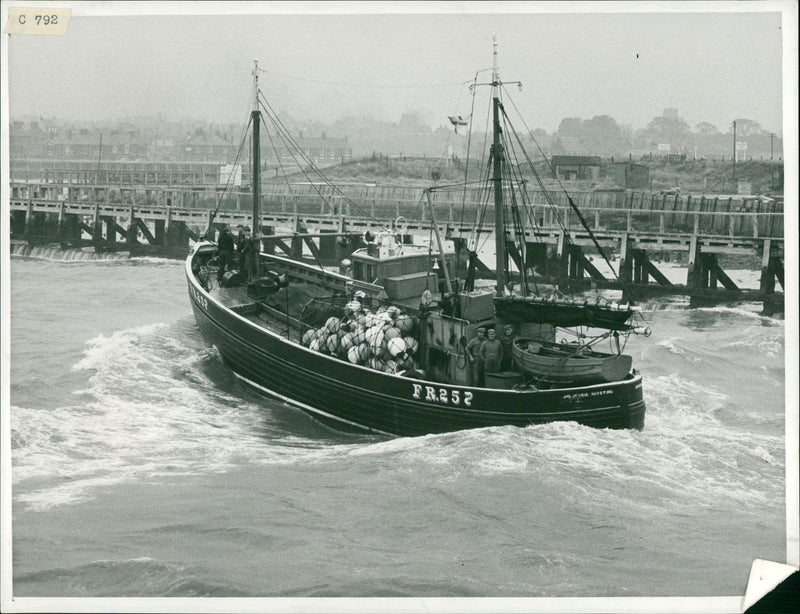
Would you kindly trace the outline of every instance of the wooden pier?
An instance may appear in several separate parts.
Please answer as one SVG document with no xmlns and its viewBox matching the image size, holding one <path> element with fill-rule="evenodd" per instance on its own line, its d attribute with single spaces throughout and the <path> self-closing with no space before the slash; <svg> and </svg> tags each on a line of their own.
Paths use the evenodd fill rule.
<svg viewBox="0 0 800 614">
<path fill-rule="evenodd" d="M 682 293 L 699 302 L 760 301 L 770 313 L 782 309 L 784 280 L 783 207 L 756 197 L 684 196 L 628 193 L 620 200 L 578 204 L 585 219 L 592 227 L 593 239 L 565 202 L 554 208 L 536 203 L 525 234 L 525 266 L 540 281 L 566 286 L 622 289 L 629 298 Z M 224 224 L 250 226 L 265 236 L 261 247 L 270 251 L 277 250 L 296 257 L 306 252 L 324 264 L 336 264 L 363 244 L 363 233 L 391 229 L 396 216 L 407 218 L 407 234 L 430 235 L 432 228 L 420 204 L 422 188 L 392 188 L 389 194 L 358 185 L 344 192 L 314 185 L 280 186 L 265 190 L 260 224 L 252 224 L 248 193 L 225 193 L 215 186 L 108 185 L 11 182 L 11 237 L 39 245 L 56 243 L 66 247 L 93 247 L 98 251 L 129 251 L 133 254 L 185 257 L 191 241 L 197 241 L 210 227 L 213 232 Z M 434 201 L 441 232 L 453 241 L 461 254 L 470 236 L 492 234 L 491 223 L 475 223 L 492 218 L 491 206 L 481 208 L 479 196 L 439 192 Z M 745 256 L 762 264 L 759 288 L 739 288 L 724 271 L 719 261 L 727 255 Z M 619 256 L 619 279 L 607 279 L 592 262 L 595 239 L 607 252 Z M 661 259 L 678 260 L 686 269 L 686 284 L 673 284 L 656 266 Z M 523 265 L 520 253 L 510 250 L 518 269 Z M 478 263 L 485 274 L 489 268 Z"/>
</svg>

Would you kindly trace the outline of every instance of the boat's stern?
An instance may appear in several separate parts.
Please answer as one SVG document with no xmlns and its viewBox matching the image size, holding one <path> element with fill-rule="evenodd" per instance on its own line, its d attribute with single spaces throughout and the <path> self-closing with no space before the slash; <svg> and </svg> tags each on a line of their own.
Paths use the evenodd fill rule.
<svg viewBox="0 0 800 614">
<path fill-rule="evenodd" d="M 642 377 L 635 368 L 628 377 L 622 383 L 618 391 L 620 408 L 625 414 L 625 420 L 628 424 L 621 428 L 643 430 L 645 419 L 645 405 L 643 392 Z"/>
</svg>

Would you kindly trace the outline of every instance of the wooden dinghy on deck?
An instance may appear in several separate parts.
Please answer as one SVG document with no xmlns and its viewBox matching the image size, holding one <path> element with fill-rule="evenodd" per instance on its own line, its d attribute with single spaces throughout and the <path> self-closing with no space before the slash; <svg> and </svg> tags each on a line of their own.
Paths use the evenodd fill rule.
<svg viewBox="0 0 800 614">
<path fill-rule="evenodd" d="M 537 339 L 520 338 L 514 341 L 512 350 L 515 363 L 520 370 L 533 377 L 533 383 L 537 385 L 544 384 L 559 386 L 576 385 L 586 385 L 619 381 L 625 378 L 632 368 L 632 357 L 628 355 L 597 352 L 586 346 L 553 343 Z"/>
</svg>

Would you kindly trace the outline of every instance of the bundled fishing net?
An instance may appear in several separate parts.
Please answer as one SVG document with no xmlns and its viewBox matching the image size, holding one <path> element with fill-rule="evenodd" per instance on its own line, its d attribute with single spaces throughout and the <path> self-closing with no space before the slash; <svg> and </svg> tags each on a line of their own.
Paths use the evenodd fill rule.
<svg viewBox="0 0 800 614">
<path fill-rule="evenodd" d="M 302 344 L 310 349 L 376 370 L 394 374 L 413 371 L 419 375 L 419 364 L 414 360 L 419 344 L 416 336 L 417 320 L 413 316 L 403 313 L 396 306 L 380 307 L 374 312 L 365 307 L 357 300 L 350 300 L 341 305 L 339 301 L 315 300 L 304 311 L 301 320 L 310 326 L 301 339 Z"/>
</svg>

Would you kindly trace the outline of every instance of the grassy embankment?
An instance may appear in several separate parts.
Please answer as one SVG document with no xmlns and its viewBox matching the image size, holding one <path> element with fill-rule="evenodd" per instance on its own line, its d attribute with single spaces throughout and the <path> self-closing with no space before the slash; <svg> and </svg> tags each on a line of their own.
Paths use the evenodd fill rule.
<svg viewBox="0 0 800 614">
<path fill-rule="evenodd" d="M 432 186 L 434 173 L 438 173 L 437 182 L 441 184 L 454 184 L 464 181 L 463 165 L 457 164 L 445 165 L 435 159 L 375 157 L 377 158 L 350 162 L 326 169 L 326 174 L 332 181 L 385 185 L 416 186 Z M 689 160 L 677 163 L 669 163 L 661 159 L 641 161 L 649 167 L 654 191 L 678 187 L 682 193 L 701 194 L 731 194 L 736 192 L 731 161 Z M 773 164 L 768 161 L 750 161 L 736 164 L 736 178 L 752 182 L 752 194 L 782 195 L 782 186 L 779 181 L 783 168 L 777 163 Z M 754 256 L 737 256 L 720 254 L 720 264 L 725 268 L 758 268 L 761 262 Z M 613 183 L 613 168 L 609 161 L 604 160 L 599 183 L 604 187 Z M 666 252 L 651 254 L 657 260 L 685 261 L 688 255 Z M 470 178 L 471 182 L 477 179 L 478 164 L 473 163 Z M 687 221 L 685 231 L 690 231 L 691 222 Z M 658 221 L 653 219 L 652 224 L 657 225 Z"/>
</svg>

